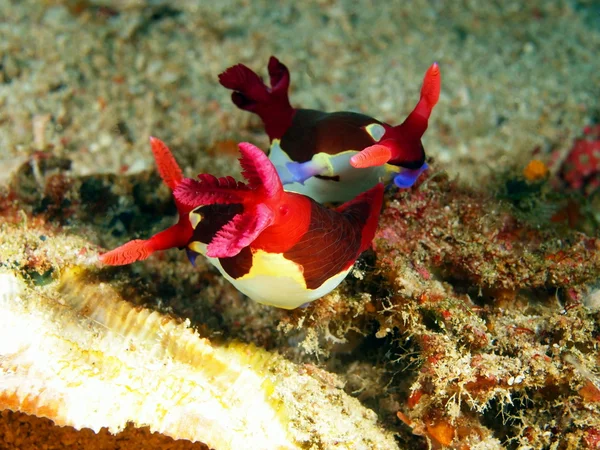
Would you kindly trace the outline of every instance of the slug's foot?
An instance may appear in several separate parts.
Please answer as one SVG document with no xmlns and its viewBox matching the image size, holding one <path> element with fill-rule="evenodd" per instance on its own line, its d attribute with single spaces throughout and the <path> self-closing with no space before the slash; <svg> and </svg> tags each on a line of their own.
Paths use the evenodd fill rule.
<svg viewBox="0 0 600 450">
<path fill-rule="evenodd" d="M 394 176 L 394 184 L 398 187 L 403 189 L 412 187 L 418 178 L 424 171 L 428 169 L 428 165 L 425 163 L 418 169 L 413 170 L 409 169 L 405 169 L 401 172 Z"/>
</svg>

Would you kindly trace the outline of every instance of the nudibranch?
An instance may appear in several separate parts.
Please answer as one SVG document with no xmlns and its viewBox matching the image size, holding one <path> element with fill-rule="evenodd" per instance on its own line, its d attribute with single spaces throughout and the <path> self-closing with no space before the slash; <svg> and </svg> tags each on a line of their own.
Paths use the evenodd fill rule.
<svg viewBox="0 0 600 450">
<path fill-rule="evenodd" d="M 253 112 L 259 116 L 271 141 L 270 158 L 279 173 L 286 190 L 302 193 L 320 202 L 349 200 L 382 180 L 386 183 L 392 179 L 397 186 L 403 188 L 411 187 L 422 172 L 427 169 L 424 149 L 421 139 L 427 128 L 430 115 L 439 98 L 441 86 L 441 77 L 438 64 L 434 63 L 425 73 L 419 102 L 403 123 L 393 126 L 363 114 L 352 112 L 334 112 L 330 113 L 309 109 L 296 109 L 291 106 L 288 96 L 290 81 L 290 70 L 275 57 L 271 57 L 268 64 L 270 87 L 265 84 L 259 76 L 245 65 L 239 64 L 229 68 L 219 75 L 220 84 L 232 91 L 232 102 L 241 109 Z"/>
<path fill-rule="evenodd" d="M 145 259 L 153 252 L 175 247 L 185 249 L 193 264 L 198 255 L 203 255 L 240 291 L 257 302 L 287 309 L 295 308 L 319 298 L 333 290 L 346 276 L 361 253 L 369 247 L 375 233 L 383 200 L 384 188 L 382 182 L 335 209 L 328 209 L 306 195 L 285 191 L 277 171 L 264 152 L 249 143 L 239 143 L 240 161 L 246 183 L 240 182 L 231 177 L 218 178 L 209 174 L 199 174 L 197 179 L 185 178 L 167 146 L 155 137 L 150 139 L 159 174 L 172 191 L 180 217 L 176 224 L 146 240 L 134 240 L 100 256 L 102 262 L 109 265 L 122 265 Z"/>
</svg>

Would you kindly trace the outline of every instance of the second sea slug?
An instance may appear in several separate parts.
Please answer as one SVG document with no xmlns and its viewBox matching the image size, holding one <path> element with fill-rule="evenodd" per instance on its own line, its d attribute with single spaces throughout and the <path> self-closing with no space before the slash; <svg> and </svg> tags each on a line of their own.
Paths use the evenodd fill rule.
<svg viewBox="0 0 600 450">
<path fill-rule="evenodd" d="M 288 96 L 290 77 L 289 70 L 276 57 L 271 57 L 268 64 L 270 87 L 265 84 L 257 74 L 243 64 L 238 64 L 221 73 L 218 80 L 225 87 L 234 91 L 232 95 L 232 102 L 241 109 L 255 113 L 260 117 L 271 142 L 269 157 L 276 167 L 287 190 L 305 194 L 320 202 L 336 202 L 349 200 L 382 180 L 386 183 L 391 180 L 399 187 L 405 188 L 412 186 L 420 174 L 427 169 L 424 150 L 421 139 L 427 128 L 430 115 L 439 98 L 441 86 L 441 77 L 439 67 L 436 62 L 428 69 L 424 77 L 420 99 L 412 112 L 401 124 L 393 126 L 363 114 L 345 111 L 329 113 L 311 109 L 298 109 L 291 106 Z"/>
</svg>

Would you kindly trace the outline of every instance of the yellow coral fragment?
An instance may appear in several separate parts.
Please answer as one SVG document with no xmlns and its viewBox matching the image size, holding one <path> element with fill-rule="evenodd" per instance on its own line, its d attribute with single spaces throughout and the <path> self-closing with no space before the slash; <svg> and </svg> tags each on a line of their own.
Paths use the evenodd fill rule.
<svg viewBox="0 0 600 450">
<path fill-rule="evenodd" d="M 523 171 L 523 176 L 529 181 L 538 181 L 544 179 L 547 175 L 549 170 L 545 163 L 539 160 L 535 159 L 529 162 Z"/>
<path fill-rule="evenodd" d="M 175 438 L 203 442 L 216 450 L 239 449 L 295 449 L 310 446 L 312 441 L 339 444 L 334 448 L 397 448 L 391 435 L 377 427 L 375 414 L 338 389 L 327 388 L 278 355 L 246 344 L 232 343 L 217 346 L 199 336 L 190 326 L 151 310 L 133 307 L 107 284 L 95 282 L 73 272 L 63 276 L 58 289 L 46 288 L 43 296 L 28 287 L 12 272 L 0 273 L 0 408 L 51 418 L 56 424 L 96 430 L 106 426 L 113 433 L 120 431 L 130 422 Z"/>
</svg>

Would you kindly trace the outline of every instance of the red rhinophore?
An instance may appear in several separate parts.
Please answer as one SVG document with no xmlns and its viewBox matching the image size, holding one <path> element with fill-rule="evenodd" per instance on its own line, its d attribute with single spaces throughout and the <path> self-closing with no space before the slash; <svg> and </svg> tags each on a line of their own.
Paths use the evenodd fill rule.
<svg viewBox="0 0 600 450">
<path fill-rule="evenodd" d="M 176 161 L 169 149 L 162 141 L 154 137 L 150 137 L 151 148 L 154 156 L 158 171 L 165 184 L 173 191 L 183 179 L 182 171 Z"/>
<path fill-rule="evenodd" d="M 295 112 L 289 101 L 288 94 L 290 79 L 289 70 L 276 58 L 272 56 L 269 61 L 268 68 L 271 88 L 267 87 L 259 76 L 245 65 L 239 64 L 229 68 L 219 75 L 219 82 L 225 87 L 234 91 L 231 97 L 234 104 L 241 109 L 256 113 L 262 120 L 270 140 L 281 138 L 292 122 Z"/>
<path fill-rule="evenodd" d="M 146 259 L 154 252 L 176 247 L 181 248 L 185 247 L 192 235 L 193 229 L 189 221 L 188 214 L 195 206 L 191 204 L 184 204 L 176 201 L 179 217 L 178 222 L 171 227 L 158 233 L 147 240 L 133 240 L 119 247 L 100 256 L 100 261 L 108 265 L 123 265 Z M 160 176 L 168 187 L 173 190 L 182 183 L 184 179 L 181 170 L 167 146 L 157 138 L 151 137 L 150 142 Z"/>
</svg>

